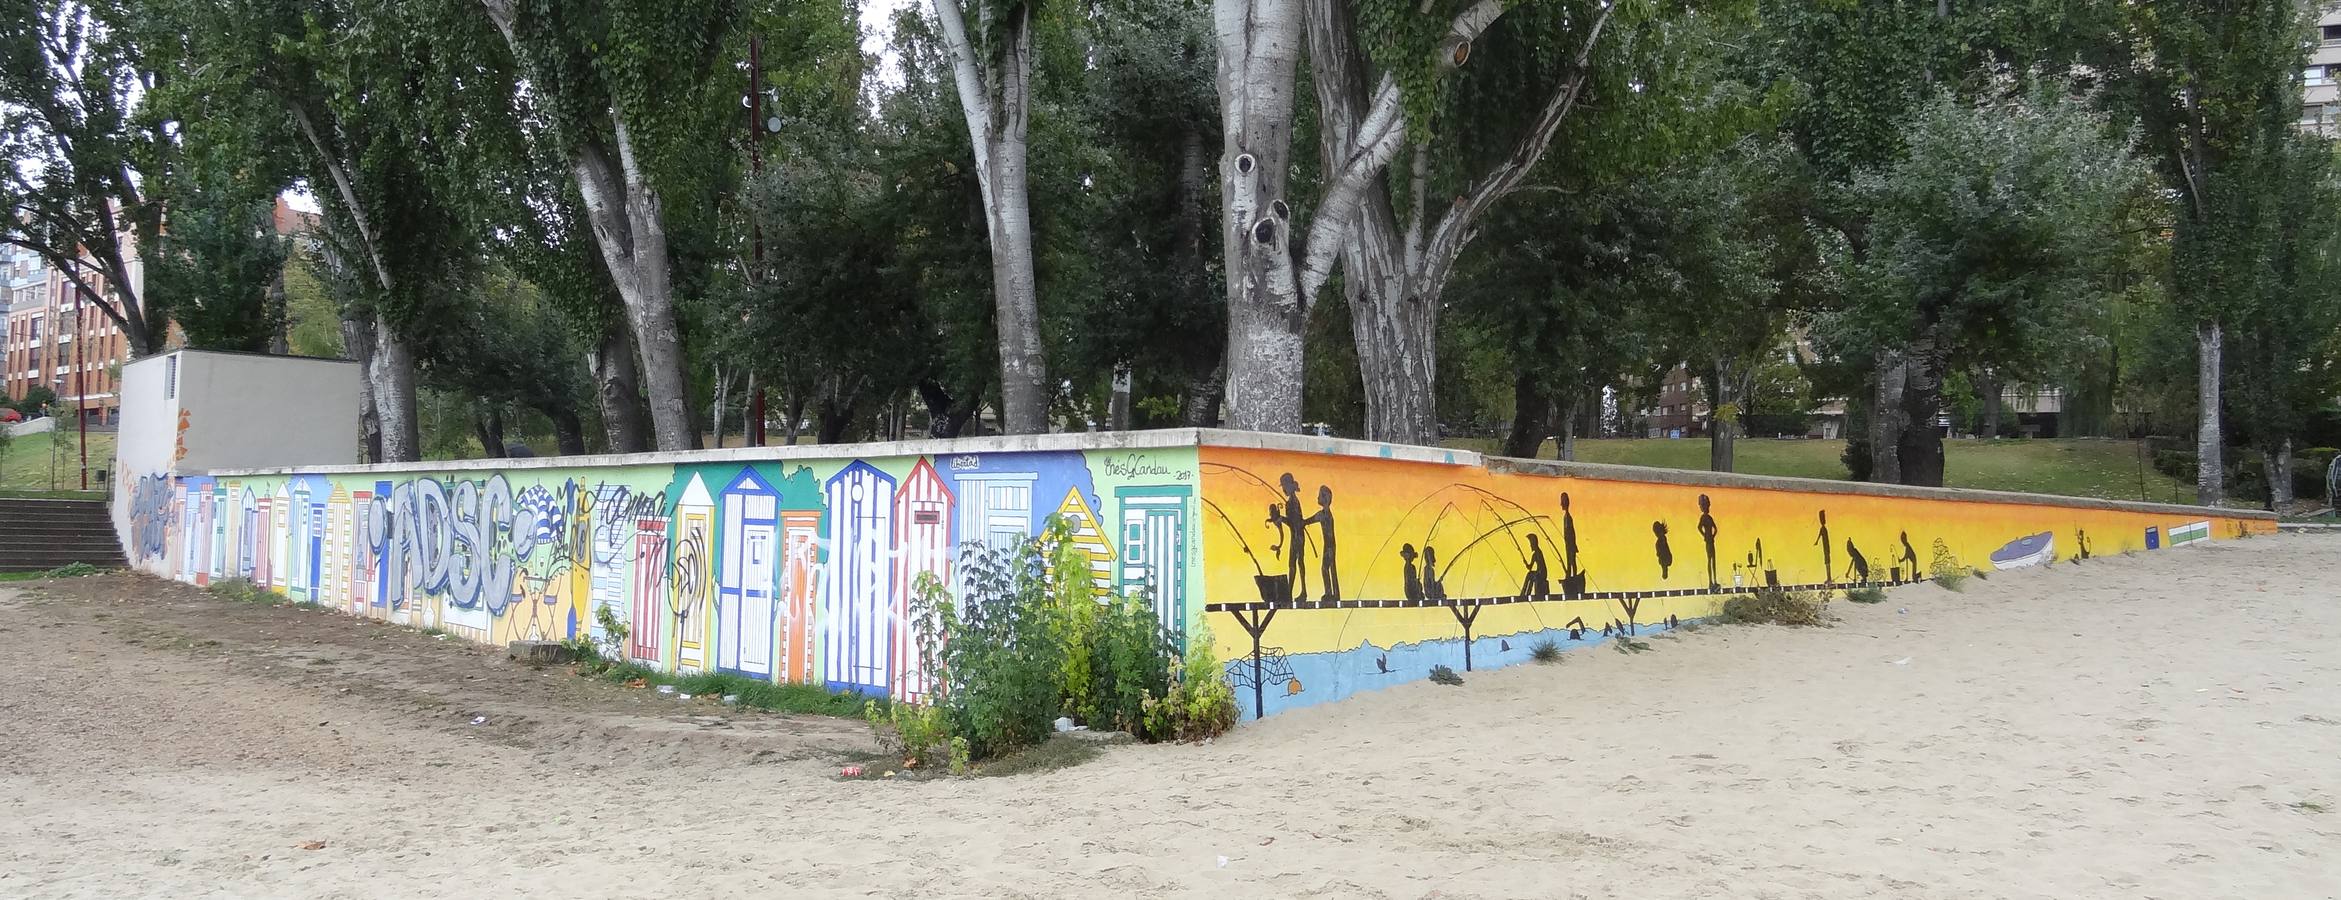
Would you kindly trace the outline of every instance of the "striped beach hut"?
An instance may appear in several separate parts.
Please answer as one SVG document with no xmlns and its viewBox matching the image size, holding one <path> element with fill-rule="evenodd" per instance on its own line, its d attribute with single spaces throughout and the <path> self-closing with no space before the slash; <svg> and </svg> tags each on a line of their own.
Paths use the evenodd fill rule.
<svg viewBox="0 0 2341 900">
<path fill-rule="evenodd" d="M 827 480 L 823 486 L 829 512 L 829 557 L 822 592 L 825 604 L 821 617 L 823 680 L 827 688 L 884 696 L 892 686 L 892 611 L 896 590 L 891 564 L 896 480 L 866 462 L 855 461 Z"/>
<path fill-rule="evenodd" d="M 922 575 L 931 575 L 946 586 L 951 576 L 951 529 L 954 496 L 927 458 L 918 460 L 896 494 L 894 526 L 894 593 L 892 600 L 894 627 L 893 654 L 897 662 L 892 694 L 896 700 L 923 702 L 928 691 L 920 659 L 920 648 L 909 603 Z"/>
</svg>

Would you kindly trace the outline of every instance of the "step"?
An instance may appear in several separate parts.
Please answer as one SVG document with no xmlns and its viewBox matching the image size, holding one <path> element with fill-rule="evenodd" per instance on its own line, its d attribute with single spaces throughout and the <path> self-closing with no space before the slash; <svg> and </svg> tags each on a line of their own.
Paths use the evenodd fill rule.
<svg viewBox="0 0 2341 900">
<path fill-rule="evenodd" d="M 0 535 L 20 533 L 27 534 L 35 534 L 65 532 L 87 532 L 112 534 L 114 530 L 110 524 L 85 522 L 0 522 Z"/>
</svg>

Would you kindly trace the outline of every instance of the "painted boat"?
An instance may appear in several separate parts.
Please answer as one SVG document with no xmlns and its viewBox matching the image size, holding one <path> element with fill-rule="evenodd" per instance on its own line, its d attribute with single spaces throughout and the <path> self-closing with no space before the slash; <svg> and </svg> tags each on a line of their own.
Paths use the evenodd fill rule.
<svg viewBox="0 0 2341 900">
<path fill-rule="evenodd" d="M 2006 570 L 2041 565 L 2051 562 L 2054 557 L 2054 537 L 2052 532 L 2043 532 L 2019 538 L 2010 542 L 1992 553 L 1990 559 L 1996 569 Z"/>
</svg>

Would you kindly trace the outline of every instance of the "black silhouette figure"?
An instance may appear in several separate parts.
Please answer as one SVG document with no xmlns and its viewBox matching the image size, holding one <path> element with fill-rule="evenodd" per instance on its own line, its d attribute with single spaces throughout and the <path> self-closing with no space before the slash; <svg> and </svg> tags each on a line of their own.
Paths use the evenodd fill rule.
<svg viewBox="0 0 2341 900">
<path fill-rule="evenodd" d="M 1271 506 L 1271 525 L 1280 525 L 1284 532 L 1284 551 L 1287 558 L 1288 572 L 1291 582 L 1289 596 L 1296 599 L 1306 599 L 1306 571 L 1304 565 L 1304 549 L 1308 519 L 1302 516 L 1298 482 L 1291 473 L 1285 473 L 1280 478 L 1280 484 L 1285 496 L 1280 513 L 1275 506 Z"/>
<path fill-rule="evenodd" d="M 1605 623 L 1602 627 L 1601 634 L 1605 637 L 1613 636 L 1614 633 L 1613 624 L 1609 623 Z"/>
<path fill-rule="evenodd" d="M 1668 578 L 1673 559 L 1673 555 L 1668 540 L 1668 530 L 1666 524 L 1662 521 L 1654 521 L 1652 527 L 1655 537 L 1655 548 L 1657 561 L 1661 567 L 1662 580 Z"/>
<path fill-rule="evenodd" d="M 1824 575 L 1826 583 L 1834 583 L 1835 573 L 1832 555 L 1832 545 L 1825 510 L 1820 510 L 1819 515 L 1819 530 L 1815 543 L 1823 549 L 1824 561 Z"/>
<path fill-rule="evenodd" d="M 1867 584 L 1870 580 L 1870 568 L 1865 556 L 1858 549 L 1852 540 L 1848 539 L 1845 544 L 1849 559 L 1848 575 L 1858 584 Z"/>
<path fill-rule="evenodd" d="M 1568 629 L 1570 641 L 1578 641 L 1583 639 L 1586 628 L 1581 617 L 1575 617 L 1563 626 Z"/>
<path fill-rule="evenodd" d="M 1542 550 L 1540 540 L 1537 534 L 1531 533 L 1527 535 L 1528 546 L 1527 569 L 1521 591 L 1523 597 L 1531 599 L 1541 599 L 1550 595 L 1548 566 Z"/>
<path fill-rule="evenodd" d="M 1702 493 L 1697 499 L 1702 513 L 1697 526 L 1705 544 L 1708 572 L 1711 590 L 1720 589 L 1720 584 L 1718 577 L 1716 547 L 1717 525 L 1711 514 L 1710 498 Z"/>
<path fill-rule="evenodd" d="M 1417 553 L 1411 544 L 1403 544 L 1400 553 L 1404 568 L 1404 594 L 1408 600 L 1417 601 L 1424 599 L 1423 581 L 1416 565 Z"/>
<path fill-rule="evenodd" d="M 1578 572 L 1578 555 L 1579 547 L 1568 493 L 1563 491 L 1560 495 L 1560 504 L 1563 511 L 1564 575 L 1570 575 Z"/>
<path fill-rule="evenodd" d="M 1428 600 L 1441 601 L 1448 598 L 1437 569 L 1435 549 L 1427 542 L 1422 551 L 1422 571 L 1421 576 L 1423 593 Z"/>
<path fill-rule="evenodd" d="M 1762 571 L 1766 586 L 1771 587 L 1779 587 L 1779 574 L 1765 553 L 1762 541 L 1758 539 L 1755 543 L 1755 568 Z"/>
<path fill-rule="evenodd" d="M 1502 652 L 1508 652 L 1512 649 L 1507 640 L 1500 640 L 1500 645 L 1499 650 Z"/>
<path fill-rule="evenodd" d="M 1578 563 L 1578 541 L 1568 492 L 1561 492 L 1560 503 L 1563 510 L 1563 595 L 1572 599 L 1583 595 L 1585 583 L 1584 572 Z"/>
<path fill-rule="evenodd" d="M 1377 656 L 1376 663 L 1378 670 L 1378 674 L 1389 674 L 1390 671 L 1386 652 Z"/>
<path fill-rule="evenodd" d="M 1677 616 L 1671 613 L 1666 620 L 1666 624 L 1669 629 L 1677 628 L 1680 624 Z"/>
<path fill-rule="evenodd" d="M 1909 540 L 1907 530 L 1899 533 L 1900 553 L 1900 563 L 1898 567 L 1903 577 L 1913 581 L 1917 580 L 1919 563 L 1917 555 Z"/>
<path fill-rule="evenodd" d="M 1319 510 L 1304 520 L 1304 524 L 1314 524 L 1320 527 L 1320 574 L 1324 589 L 1322 600 L 1328 603 L 1340 600 L 1340 588 L 1336 565 L 1336 545 L 1334 519 L 1330 507 L 1332 500 L 1332 492 L 1329 486 L 1321 485 L 1317 497 Z"/>
<path fill-rule="evenodd" d="M 2078 545 L 2078 556 L 2075 561 L 2077 562 L 2091 558 L 2092 554 L 2090 550 L 2085 530 L 2077 530 L 2076 534 Z"/>
</svg>

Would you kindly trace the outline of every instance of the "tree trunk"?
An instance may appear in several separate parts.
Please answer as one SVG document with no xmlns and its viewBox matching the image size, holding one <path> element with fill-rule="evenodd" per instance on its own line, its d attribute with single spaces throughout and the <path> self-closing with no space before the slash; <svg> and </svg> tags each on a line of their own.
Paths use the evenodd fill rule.
<svg viewBox="0 0 2341 900">
<path fill-rule="evenodd" d="M 1900 450 L 1900 484 L 1942 487 L 1945 473 L 1944 440 L 1938 421 L 1942 406 L 1942 389 L 1946 364 L 1939 343 L 1930 338 L 1923 338 L 1907 356 L 1905 364 L 1907 373 L 1903 398 L 1905 412 Z"/>
<path fill-rule="evenodd" d="M 793 391 L 784 405 L 787 415 L 784 432 L 786 442 L 790 447 L 799 444 L 802 420 L 807 399 L 803 391 Z"/>
<path fill-rule="evenodd" d="M 588 452 L 582 421 L 576 410 L 570 406 L 545 410 L 554 428 L 558 453 L 565 456 L 582 455 Z"/>
<path fill-rule="evenodd" d="M 474 417 L 475 434 L 481 445 L 486 458 L 503 458 L 507 456 L 500 411 L 491 406 L 476 411 Z"/>
<path fill-rule="evenodd" d="M 2292 439 L 2286 438 L 2264 454 L 2269 491 L 2269 509 L 2280 513 L 2288 509 L 2295 500 L 2292 476 L 2294 458 Z"/>
<path fill-rule="evenodd" d="M 1978 380 L 1983 408 L 1982 421 L 1978 436 L 1984 439 L 1997 439 L 2001 434 L 2002 413 L 2004 402 L 2004 388 L 1999 378 L 1994 374 L 1987 371 L 1982 373 Z"/>
<path fill-rule="evenodd" d="M 1037 309 L 1028 181 L 1028 132 L 1033 62 L 1030 5 L 1005 7 L 1011 18 L 1003 23 L 994 22 L 995 0 L 977 0 L 987 45 L 1001 48 L 995 58 L 981 60 L 966 28 L 958 0 L 933 0 L 932 5 L 952 71 L 979 177 L 992 259 L 998 345 L 1001 369 L 1002 426 L 1009 433 L 1047 433 L 1050 429 L 1049 401 L 1052 395 Z"/>
<path fill-rule="evenodd" d="M 416 375 L 413 354 L 405 341 L 377 314 L 373 324 L 375 339 L 374 351 L 368 370 L 381 433 L 381 462 L 409 462 L 419 460 L 420 442 L 416 398 Z"/>
<path fill-rule="evenodd" d="M 2221 408 L 2221 363 L 2223 336 L 2221 326 L 2215 322 L 2198 323 L 2198 383 L 2199 415 L 2197 437 L 2197 478 L 2198 502 L 2205 505 L 2217 505 L 2225 499 L 2225 489 L 2222 452 L 2223 440 Z"/>
<path fill-rule="evenodd" d="M 1712 394 L 1710 408 L 1710 471 L 1735 472 L 1735 439 L 1739 422 L 1738 400 L 1733 391 L 1735 377 L 1728 359 L 1718 358 L 1711 373 Z"/>
<path fill-rule="evenodd" d="M 1900 449 L 1903 427 L 1903 397 L 1907 371 L 1899 353 L 1881 353 L 1876 362 L 1873 377 L 1874 394 L 1869 423 L 1871 463 L 1870 480 L 1874 483 L 1889 484 L 1900 483 L 1902 475 Z"/>
<path fill-rule="evenodd" d="M 1294 226 L 1285 193 L 1291 160 L 1297 60 L 1301 48 L 1302 8 L 1298 0 L 1213 0 L 1218 50 L 1216 80 L 1223 120 L 1221 175 L 1223 255 L 1228 307 L 1224 417 L 1228 428 L 1293 433 L 1300 430 L 1307 298 L 1302 296 L 1291 250 Z"/>
<path fill-rule="evenodd" d="M 1221 404 L 1224 393 L 1224 361 L 1206 371 L 1192 376 L 1182 401 L 1182 425 L 1192 428 L 1206 428 L 1219 426 Z"/>
<path fill-rule="evenodd" d="M 929 415 L 928 436 L 936 438 L 953 438 L 962 436 L 968 423 L 981 408 L 982 390 L 973 390 L 960 397 L 953 397 L 939 381 L 924 378 L 917 387 L 922 404 L 926 407 Z"/>
<path fill-rule="evenodd" d="M 368 463 L 383 463 L 382 431 L 379 411 L 374 390 L 373 358 L 376 340 L 372 322 L 364 317 L 351 315 L 344 309 L 341 321 L 341 331 L 346 355 L 360 365 L 359 395 L 360 429 L 359 437 L 363 460 Z"/>
<path fill-rule="evenodd" d="M 589 368 L 595 383 L 596 396 L 610 450 L 616 453 L 637 453 L 651 449 L 647 407 L 643 403 L 636 365 L 633 333 L 624 316 L 618 316 L 605 331 L 603 337 L 596 345 L 589 361 Z"/>
<path fill-rule="evenodd" d="M 822 401 L 817 428 L 817 442 L 825 444 L 843 442 L 852 426 L 856 404 L 852 398 L 832 398 Z"/>
<path fill-rule="evenodd" d="M 289 355 L 289 327 L 288 298 L 282 264 L 272 278 L 267 288 L 266 300 L 271 327 L 267 352 L 276 355 Z"/>
<path fill-rule="evenodd" d="M 1524 371 L 1515 377 L 1515 412 L 1510 429 L 1504 441 L 1502 454 L 1509 457 L 1531 459 L 1535 458 L 1550 428 L 1552 419 L 1550 399 L 1538 387 L 1534 377 Z"/>
<path fill-rule="evenodd" d="M 1108 428 L 1115 431 L 1127 431 L 1133 427 L 1132 392 L 1132 370 L 1127 362 L 1116 364 L 1112 376 L 1108 412 Z"/>
<path fill-rule="evenodd" d="M 698 449 L 699 437 L 687 405 L 688 386 L 681 332 L 673 309 L 671 262 L 661 197 L 650 182 L 634 145 L 629 118 L 614 105 L 608 109 L 609 147 L 594 139 L 579 140 L 570 150 L 568 163 L 583 203 L 585 217 L 625 309 L 634 335 L 640 374 L 647 392 L 653 434 L 659 450 Z M 516 35 L 518 9 L 514 0 L 482 0 L 483 6 L 517 59 L 532 58 Z"/>
<path fill-rule="evenodd" d="M 1583 400 L 1573 393 L 1561 416 L 1562 424 L 1556 443 L 1556 459 L 1564 461 L 1575 461 L 1577 457 L 1575 450 L 1575 444 L 1578 431 L 1578 414 Z"/>
<path fill-rule="evenodd" d="M 717 366 L 715 372 L 713 397 L 711 402 L 709 422 L 715 448 L 722 448 L 725 444 L 726 404 L 728 384 L 728 378 L 722 367 Z"/>
</svg>

